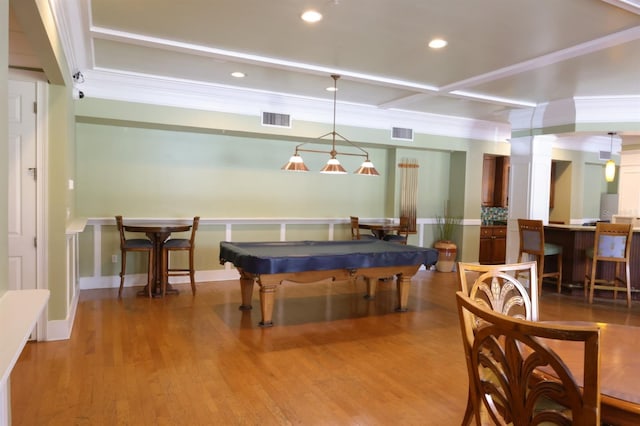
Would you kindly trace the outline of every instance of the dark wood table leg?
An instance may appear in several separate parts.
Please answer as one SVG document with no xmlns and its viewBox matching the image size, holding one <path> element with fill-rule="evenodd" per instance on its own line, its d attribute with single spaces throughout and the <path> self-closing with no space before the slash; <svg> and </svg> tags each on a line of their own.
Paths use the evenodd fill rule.
<svg viewBox="0 0 640 426">
<path fill-rule="evenodd" d="M 171 234 L 168 232 L 147 232 L 146 234 L 152 242 L 154 246 L 154 250 L 153 273 L 154 273 L 153 280 L 152 297 L 157 298 L 162 296 L 162 281 L 163 277 L 162 264 L 162 247 L 164 243 Z M 178 290 L 174 288 L 169 284 L 167 284 L 166 294 L 179 294 Z M 147 296 L 147 286 L 146 285 L 143 290 L 139 291 L 138 295 Z"/>
</svg>

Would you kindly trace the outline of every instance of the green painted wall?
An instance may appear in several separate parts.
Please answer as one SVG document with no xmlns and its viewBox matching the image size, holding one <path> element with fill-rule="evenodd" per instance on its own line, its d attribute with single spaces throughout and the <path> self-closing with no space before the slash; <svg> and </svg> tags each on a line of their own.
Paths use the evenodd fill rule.
<svg viewBox="0 0 640 426">
<path fill-rule="evenodd" d="M 204 217 L 345 217 L 351 214 L 381 217 L 384 213 L 385 178 L 352 175 L 328 176 L 316 172 L 302 173 L 289 173 L 279 170 L 292 153 L 290 144 L 275 140 L 168 130 L 148 129 L 79 123 L 77 127 L 77 215 L 88 217 L 109 217 L 120 214 L 126 217 L 190 217 L 197 215 Z M 382 176 L 388 175 L 385 149 L 369 149 L 371 157 Z M 318 171 L 329 156 L 310 154 L 303 156 L 309 168 Z M 349 169 L 356 169 L 361 161 L 354 158 L 343 158 L 342 163 Z"/>
<path fill-rule="evenodd" d="M 9 11 L 8 0 L 0 0 L 0 28 L 4 28 L 0 33 L 0 99 L 4 100 L 0 103 L 0 129 L 5 129 L 0 136 L 0 224 L 0 267 L 0 298 L 9 289 L 8 277 L 8 230 L 7 226 L 8 220 L 8 134 L 8 104 L 5 100 L 8 99 L 8 21 Z"/>
<path fill-rule="evenodd" d="M 67 219 L 74 216 L 74 196 L 68 188 L 68 180 L 73 176 L 75 151 L 74 116 L 73 102 L 70 88 L 65 86 L 49 85 L 49 137 L 47 174 L 48 212 L 47 234 L 48 268 L 48 283 L 51 293 L 49 303 L 49 319 L 63 319 L 67 317 L 67 307 L 70 303 L 69 296 L 71 290 L 67 288 L 66 231 Z"/>
<path fill-rule="evenodd" d="M 449 196 L 450 165 L 451 155 L 450 151 L 395 147 L 370 144 L 367 149 L 381 176 L 373 177 L 352 175 L 328 176 L 317 173 L 329 156 L 321 154 L 304 154 L 305 162 L 314 171 L 305 174 L 289 173 L 279 170 L 293 152 L 294 142 L 249 133 L 232 135 L 181 126 L 175 123 L 171 126 L 143 126 L 139 123 L 98 119 L 82 121 L 76 125 L 76 215 L 82 217 L 112 217 L 119 213 L 126 218 L 162 217 L 249 218 L 287 217 L 292 218 L 345 218 L 351 215 L 366 217 L 397 217 L 400 188 L 397 163 L 404 158 L 416 159 L 420 165 L 419 174 L 418 217 L 432 217 L 439 212 Z M 217 269 L 217 247 L 224 234 L 224 229 L 204 225 L 199 232 L 197 265 L 203 269 Z M 111 263 L 111 256 L 119 253 L 117 236 L 114 229 L 104 228 L 101 268 L 105 276 L 117 275 L 120 265 Z M 80 237 L 80 276 L 93 274 L 92 229 L 88 229 Z M 311 239 L 327 239 L 326 229 L 288 228 L 288 238 Z M 269 233 L 249 232 L 247 239 L 279 239 L 279 227 L 274 227 Z M 342 162 L 347 169 L 355 170 L 361 162 L 360 158 L 343 157 Z M 143 258 L 128 263 L 128 271 L 144 271 Z M 349 239 L 347 226 L 335 229 L 335 239 Z M 466 146 L 465 141 L 449 140 L 455 146 Z M 432 243 L 432 231 L 428 229 L 427 246 Z M 361 140 L 368 132 L 353 132 Z M 234 239 L 241 239 L 243 234 L 234 232 Z M 417 245 L 417 235 L 410 238 Z"/>
</svg>

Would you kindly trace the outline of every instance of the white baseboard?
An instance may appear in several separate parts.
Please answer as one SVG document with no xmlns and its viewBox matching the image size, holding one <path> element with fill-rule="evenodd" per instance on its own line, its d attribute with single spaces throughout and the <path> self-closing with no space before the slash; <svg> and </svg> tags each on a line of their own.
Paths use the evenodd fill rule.
<svg viewBox="0 0 640 426">
<path fill-rule="evenodd" d="M 107 276 L 105 277 L 81 277 L 79 281 L 81 291 L 82 290 L 112 288 L 118 288 L 120 284 L 120 280 L 119 276 Z M 239 274 L 236 269 L 197 271 L 195 277 L 197 282 L 219 281 L 234 280 L 239 279 Z M 145 285 L 147 278 L 146 274 L 133 274 L 125 276 L 125 287 L 140 286 Z M 182 277 L 172 277 L 170 283 L 188 283 L 190 279 L 186 276 Z"/>
<path fill-rule="evenodd" d="M 47 322 L 46 341 L 66 340 L 69 339 L 72 331 L 78 303 L 79 292 L 76 292 L 74 297 L 70 304 L 68 316 L 62 320 L 52 320 Z"/>
</svg>

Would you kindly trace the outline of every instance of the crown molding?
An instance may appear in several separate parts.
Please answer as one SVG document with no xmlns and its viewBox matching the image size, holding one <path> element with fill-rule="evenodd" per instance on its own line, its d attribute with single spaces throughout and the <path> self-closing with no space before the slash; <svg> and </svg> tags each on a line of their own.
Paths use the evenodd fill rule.
<svg viewBox="0 0 640 426">
<path fill-rule="evenodd" d="M 619 123 L 623 122 L 636 123 L 640 123 L 640 95 L 627 95 L 629 96 L 606 97 L 574 97 L 576 114 L 575 123 L 601 123 L 606 122 Z"/>
<path fill-rule="evenodd" d="M 560 126 L 599 123 L 636 123 L 640 124 L 640 95 L 629 95 L 627 96 L 597 97 L 578 97 L 541 104 L 533 108 L 514 110 L 510 112 L 509 118 L 513 131 L 518 131 L 532 129 L 542 129 Z"/>
<path fill-rule="evenodd" d="M 126 73 L 105 69 L 97 69 L 84 71 L 85 81 L 81 87 L 87 97 L 212 111 L 253 116 L 259 116 L 265 111 L 288 114 L 295 120 L 325 123 L 331 123 L 333 116 L 333 104 L 331 100 L 306 97 L 256 90 L 238 89 L 233 87 L 143 74 Z M 433 114 L 419 113 L 397 109 L 382 109 L 371 106 L 338 101 L 336 124 L 376 129 L 390 129 L 394 127 L 412 128 L 415 133 L 492 141 L 504 141 L 510 137 L 509 124 Z"/>
</svg>

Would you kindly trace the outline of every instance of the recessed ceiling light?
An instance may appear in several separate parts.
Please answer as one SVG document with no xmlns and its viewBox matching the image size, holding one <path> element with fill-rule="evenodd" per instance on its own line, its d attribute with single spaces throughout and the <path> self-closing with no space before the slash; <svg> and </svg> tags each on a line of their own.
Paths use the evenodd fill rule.
<svg viewBox="0 0 640 426">
<path fill-rule="evenodd" d="M 439 49 L 444 47 L 447 45 L 447 41 L 443 39 L 437 38 L 435 38 L 428 43 L 429 47 L 435 49 Z"/>
<path fill-rule="evenodd" d="M 231 73 L 231 76 L 237 78 L 243 78 L 247 75 L 246 74 L 242 72 L 236 71 Z"/>
<path fill-rule="evenodd" d="M 322 14 L 314 10 L 307 10 L 309 11 L 305 11 L 301 16 L 301 19 L 305 21 L 305 22 L 314 23 L 320 21 L 322 18 Z"/>
</svg>

